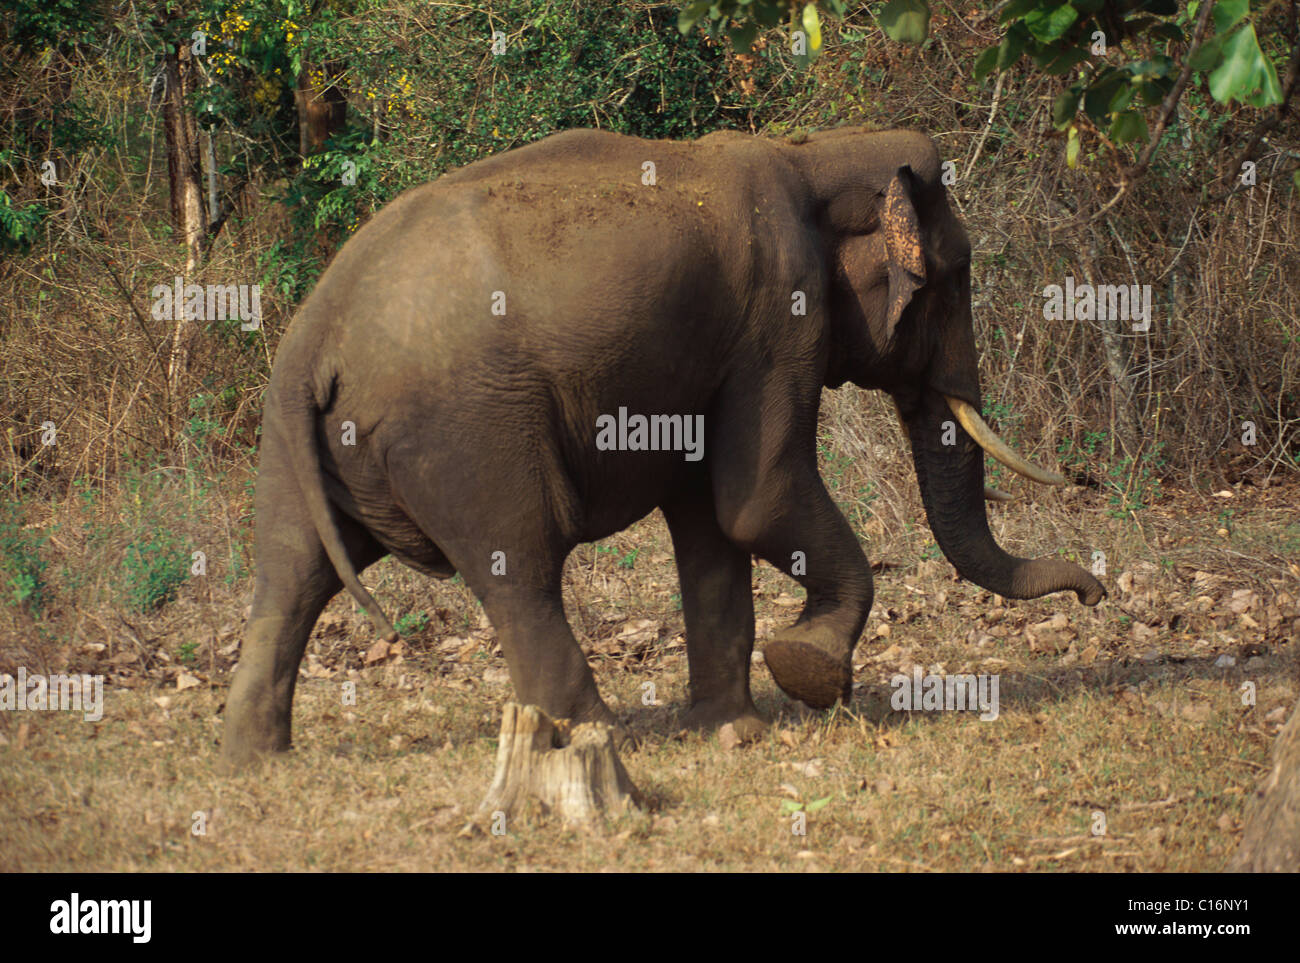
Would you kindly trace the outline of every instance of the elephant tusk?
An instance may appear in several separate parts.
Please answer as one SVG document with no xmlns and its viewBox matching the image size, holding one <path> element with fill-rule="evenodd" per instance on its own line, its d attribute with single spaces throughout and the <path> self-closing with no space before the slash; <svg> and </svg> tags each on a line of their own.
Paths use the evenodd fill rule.
<svg viewBox="0 0 1300 963">
<path fill-rule="evenodd" d="M 968 402 L 944 395 L 948 405 L 968 435 L 986 451 L 1005 466 L 1023 476 L 1039 483 L 1058 486 L 1065 485 L 1067 481 L 1063 476 L 1031 464 L 1011 450 L 988 426 Z"/>
<path fill-rule="evenodd" d="M 1014 497 L 1010 494 L 986 485 L 984 491 L 984 497 L 986 501 L 1007 502 L 1012 501 Z"/>
</svg>

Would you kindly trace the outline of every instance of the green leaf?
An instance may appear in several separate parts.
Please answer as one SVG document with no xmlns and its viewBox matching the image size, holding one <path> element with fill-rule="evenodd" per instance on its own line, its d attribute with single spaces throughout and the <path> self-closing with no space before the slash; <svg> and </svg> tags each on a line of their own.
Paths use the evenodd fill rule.
<svg viewBox="0 0 1300 963">
<path fill-rule="evenodd" d="M 1089 117 L 1098 123 L 1111 111 L 1110 103 L 1121 87 L 1128 84 L 1129 78 L 1127 74 L 1109 67 L 1101 73 L 1089 87 L 1084 97 L 1084 108 Z"/>
<path fill-rule="evenodd" d="M 1293 184 L 1298 191 L 1300 191 L 1300 169 L 1297 169 L 1292 176 Z"/>
<path fill-rule="evenodd" d="M 1148 128 L 1144 115 L 1137 111 L 1130 110 L 1117 114 L 1112 123 L 1109 134 L 1112 140 L 1119 144 L 1134 142 L 1146 142 L 1149 138 Z"/>
<path fill-rule="evenodd" d="M 1222 59 L 1222 38 L 1216 37 L 1203 42 L 1197 49 L 1190 59 L 1193 70 L 1204 72 L 1216 67 Z"/>
<path fill-rule="evenodd" d="M 976 82 L 980 82 L 992 72 L 996 65 L 999 51 L 999 47 L 993 46 L 985 49 L 976 60 L 973 73 Z"/>
<path fill-rule="evenodd" d="M 1141 83 L 1138 87 L 1142 104 L 1146 106 L 1154 106 L 1161 104 L 1173 85 L 1173 81 L 1168 79 L 1162 79 L 1154 81 Z"/>
<path fill-rule="evenodd" d="M 757 36 L 759 29 L 757 24 L 751 21 L 747 21 L 742 25 L 728 29 L 727 33 L 734 51 L 738 53 L 749 53 Z"/>
<path fill-rule="evenodd" d="M 1076 114 L 1079 102 L 1082 96 L 1082 91 L 1077 87 L 1071 87 L 1056 98 L 1053 105 L 1052 118 L 1054 126 L 1059 130 L 1065 129 L 1071 122 Z"/>
<path fill-rule="evenodd" d="M 1219 0 L 1215 3 L 1212 15 L 1216 32 L 1221 35 L 1225 33 L 1249 15 L 1249 0 Z"/>
<path fill-rule="evenodd" d="M 1040 6 L 1042 0 L 1011 0 L 1002 11 L 999 18 L 1001 22 L 1005 23 L 1013 19 L 1019 18 Z"/>
<path fill-rule="evenodd" d="M 807 813 L 813 813 L 823 808 L 832 800 L 833 796 L 828 796 L 821 799 L 813 801 L 807 804 L 806 809 Z"/>
<path fill-rule="evenodd" d="M 1127 66 L 1127 71 L 1136 76 L 1140 76 L 1145 78 L 1168 77 L 1174 65 L 1170 57 L 1156 56 L 1151 59 L 1134 62 Z"/>
<path fill-rule="evenodd" d="M 1071 125 L 1067 142 L 1066 161 L 1069 168 L 1073 169 L 1077 166 L 1077 161 L 1080 150 L 1080 141 L 1077 126 Z"/>
<path fill-rule="evenodd" d="M 996 67 L 1000 71 L 1005 70 L 1019 60 L 1029 36 L 1027 30 L 1020 22 L 1010 28 L 1000 44 Z"/>
<path fill-rule="evenodd" d="M 1259 107 L 1281 102 L 1281 92 L 1275 68 L 1260 50 L 1253 25 L 1245 24 L 1223 45 L 1224 61 L 1209 77 L 1209 85 L 1212 96 L 1221 103 L 1227 103 L 1234 99 Z"/>
<path fill-rule="evenodd" d="M 1084 49 L 1072 46 L 1058 47 L 1045 48 L 1032 56 L 1035 62 L 1047 75 L 1058 75 L 1066 73 L 1078 64 L 1087 60 L 1090 54 Z"/>
<path fill-rule="evenodd" d="M 1105 113 L 1116 113 L 1124 110 L 1130 105 L 1136 92 L 1136 88 L 1132 84 L 1128 84 L 1120 87 L 1106 106 Z"/>
<path fill-rule="evenodd" d="M 923 0 L 890 0 L 877 17 L 883 30 L 890 39 L 900 43 L 920 44 L 927 38 L 930 13 L 929 5 Z"/>
<path fill-rule="evenodd" d="M 804 803 L 786 799 L 781 801 L 781 810 L 783 813 L 787 813 L 799 811 L 804 808 Z"/>
<path fill-rule="evenodd" d="M 710 0 L 694 0 L 679 12 L 678 25 L 679 31 L 684 34 L 689 33 L 692 28 L 710 7 Z"/>
<path fill-rule="evenodd" d="M 1050 10 L 1038 9 L 1025 15 L 1023 22 L 1034 37 L 1044 43 L 1051 43 L 1060 38 L 1078 18 L 1078 11 L 1067 3 Z"/>
</svg>

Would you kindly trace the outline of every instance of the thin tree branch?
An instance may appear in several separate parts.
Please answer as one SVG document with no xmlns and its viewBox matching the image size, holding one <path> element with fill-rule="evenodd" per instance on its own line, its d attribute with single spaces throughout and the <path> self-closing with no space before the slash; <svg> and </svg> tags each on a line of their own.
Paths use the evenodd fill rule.
<svg viewBox="0 0 1300 963">
<path fill-rule="evenodd" d="M 1171 118 L 1193 72 L 1192 64 L 1194 56 L 1202 42 L 1214 4 L 1207 2 L 1202 5 L 1189 47 L 1184 57 L 1183 67 L 1174 85 L 1170 90 L 1162 103 L 1154 130 L 1134 165 L 1121 173 L 1121 183 L 1113 197 L 1089 217 L 1089 222 L 1099 219 L 1117 205 L 1146 171 L 1156 151 Z"/>
</svg>

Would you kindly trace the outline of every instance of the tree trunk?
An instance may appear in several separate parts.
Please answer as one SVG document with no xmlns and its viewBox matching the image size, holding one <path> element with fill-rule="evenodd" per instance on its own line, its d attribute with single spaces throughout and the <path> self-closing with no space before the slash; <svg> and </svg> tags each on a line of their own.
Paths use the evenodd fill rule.
<svg viewBox="0 0 1300 963">
<path fill-rule="evenodd" d="M 339 79 L 342 65 L 331 62 L 318 66 L 304 65 L 298 75 L 294 97 L 298 117 L 300 153 L 304 158 L 322 150 L 328 138 L 345 130 L 347 101 Z"/>
<path fill-rule="evenodd" d="M 195 69 L 188 43 L 180 43 L 165 54 L 164 128 L 166 139 L 172 217 L 186 250 L 185 275 L 189 280 L 201 261 L 207 229 L 207 218 L 203 195 L 201 151 L 196 120 L 187 102 L 195 87 Z M 185 319 L 183 303 L 174 306 L 175 319 L 167 374 L 169 395 L 174 406 L 180 403 L 180 381 L 188 365 L 190 340 L 193 335 L 193 324 Z"/>
<path fill-rule="evenodd" d="M 494 780 L 471 825 L 501 826 L 504 819 L 523 814 L 531 802 L 571 823 L 590 824 L 608 814 L 619 814 L 643 804 L 643 797 L 631 781 L 615 750 L 611 727 L 598 723 L 582 723 L 570 731 L 566 720 L 553 721 L 537 707 L 507 703 L 504 709 Z"/>
<path fill-rule="evenodd" d="M 1273 768 L 1257 789 L 1247 808 L 1245 830 L 1240 848 L 1228 867 L 1231 872 L 1300 872 L 1300 703 L 1276 740 L 1273 752 Z"/>
</svg>

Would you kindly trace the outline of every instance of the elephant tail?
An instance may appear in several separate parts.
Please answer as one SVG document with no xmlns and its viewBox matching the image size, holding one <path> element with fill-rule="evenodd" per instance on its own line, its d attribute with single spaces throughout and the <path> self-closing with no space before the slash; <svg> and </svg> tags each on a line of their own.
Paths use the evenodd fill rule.
<svg viewBox="0 0 1300 963">
<path fill-rule="evenodd" d="M 321 411 L 306 379 L 296 379 L 294 384 L 285 391 L 286 399 L 272 408 L 279 416 L 281 437 L 288 448 L 296 480 L 321 543 L 343 585 L 367 614 L 380 636 L 388 642 L 397 641 L 398 634 L 375 600 L 361 583 L 343 542 L 324 484 L 316 432 L 316 417 Z"/>
</svg>

